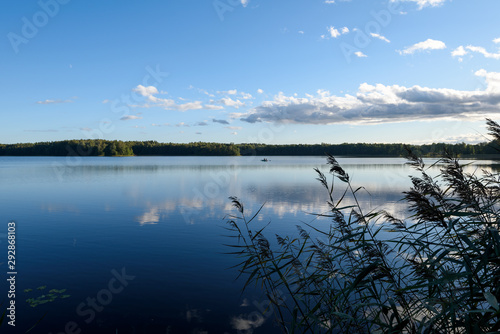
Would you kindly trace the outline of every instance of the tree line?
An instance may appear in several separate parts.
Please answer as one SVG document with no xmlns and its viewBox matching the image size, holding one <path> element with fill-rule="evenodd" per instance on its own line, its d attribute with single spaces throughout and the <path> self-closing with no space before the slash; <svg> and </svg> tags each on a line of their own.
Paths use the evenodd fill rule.
<svg viewBox="0 0 500 334">
<path fill-rule="evenodd" d="M 432 156 L 441 155 L 444 151 L 460 156 L 474 156 L 494 154 L 499 154 L 499 145 L 495 142 L 475 144 L 450 144 L 438 143 L 423 145 L 406 145 L 401 143 L 389 144 L 366 143 L 320 144 L 295 144 L 273 145 L 252 143 L 234 144 L 202 142 L 184 143 L 161 143 L 154 141 L 64 140 L 64 141 L 9 144 L 0 144 L 0 156 L 133 156 L 247 156 L 255 155 L 262 156 L 322 156 L 327 153 L 339 156 L 405 156 L 405 146 L 410 148 L 417 154 L 421 156 Z"/>
</svg>

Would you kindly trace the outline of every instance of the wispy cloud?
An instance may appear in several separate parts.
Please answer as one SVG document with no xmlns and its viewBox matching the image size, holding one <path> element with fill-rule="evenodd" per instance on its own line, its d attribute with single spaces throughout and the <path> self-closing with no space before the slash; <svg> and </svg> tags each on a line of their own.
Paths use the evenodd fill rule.
<svg viewBox="0 0 500 334">
<path fill-rule="evenodd" d="M 240 101 L 239 99 L 235 100 L 232 99 L 228 97 L 227 98 L 223 98 L 218 101 L 219 103 L 229 107 L 232 107 L 237 109 L 245 106 L 245 103 Z"/>
<path fill-rule="evenodd" d="M 420 42 L 413 45 L 401 51 L 398 52 L 403 55 L 413 54 L 418 51 L 435 50 L 445 49 L 447 45 L 443 42 L 438 40 L 428 39 L 426 41 Z"/>
<path fill-rule="evenodd" d="M 265 101 L 259 106 L 240 116 L 242 120 L 250 123 L 263 122 L 293 123 L 302 124 L 367 123 L 366 124 L 420 120 L 446 119 L 451 118 L 480 119 L 488 115 L 500 113 L 500 73 L 479 70 L 474 74 L 485 79 L 488 88 L 482 91 L 463 91 L 444 88 L 440 89 L 428 88 L 419 86 L 407 87 L 397 85 L 389 86 L 381 84 L 371 85 L 366 83 L 361 84 L 356 95 L 335 96 L 324 90 L 319 90 L 315 96 L 310 95 L 304 98 L 293 96 L 285 96 L 282 92 L 271 101 Z"/>
<path fill-rule="evenodd" d="M 192 110 L 203 109 L 202 101 L 196 101 L 178 104 L 173 99 L 159 98 L 154 95 L 161 94 L 156 87 L 152 86 L 146 86 L 139 85 L 132 90 L 136 92 L 145 97 L 146 103 L 142 105 L 137 105 L 133 107 L 149 108 L 154 107 L 159 107 L 168 110 L 176 110 L 183 111 Z"/>
<path fill-rule="evenodd" d="M 231 90 L 225 91 L 217 91 L 218 94 L 236 95 L 239 92 L 235 89 Z"/>
<path fill-rule="evenodd" d="M 38 101 L 35 103 L 40 104 L 46 105 L 51 104 L 57 104 L 70 103 L 74 102 L 74 101 L 70 99 L 66 100 L 52 100 L 48 99 L 43 101 Z"/>
<path fill-rule="evenodd" d="M 375 38 L 379 39 L 385 42 L 390 43 L 390 40 L 386 38 L 387 37 L 381 35 L 377 33 L 370 33 L 371 36 Z"/>
<path fill-rule="evenodd" d="M 142 117 L 133 115 L 127 115 L 122 117 L 121 116 L 120 120 L 127 121 L 127 120 L 131 120 L 142 119 Z"/>
<path fill-rule="evenodd" d="M 57 130 L 52 129 L 49 129 L 45 130 L 24 130 L 24 132 L 28 132 L 43 133 L 48 132 L 46 133 L 60 132 Z"/>
<path fill-rule="evenodd" d="M 238 90 L 236 89 L 231 89 L 233 90 L 223 91 L 217 91 L 218 94 L 236 96 L 238 96 L 244 99 L 252 99 L 253 97 L 251 94 L 243 92 L 238 92 Z"/>
<path fill-rule="evenodd" d="M 420 10 L 427 7 L 435 7 L 443 5 L 447 0 L 391 0 L 391 2 L 408 2 L 415 3 L 418 7 L 419 11 Z"/>
<path fill-rule="evenodd" d="M 467 46 L 460 46 L 453 51 L 452 54 L 453 57 L 461 57 L 467 55 L 470 52 L 478 53 L 483 55 L 483 56 L 487 58 L 499 60 L 500 58 L 500 49 L 497 53 L 487 51 L 484 47 L 469 45 Z M 492 41 L 495 43 L 500 43 L 500 38 L 497 38 Z M 459 59 L 462 60 L 461 58 Z"/>
<path fill-rule="evenodd" d="M 337 2 L 334 0 L 324 0 L 324 3 L 327 4 L 334 4 Z M 348 2 L 352 0 L 350 0 L 338 0 L 341 2 Z"/>
<path fill-rule="evenodd" d="M 225 124 L 223 125 L 227 125 L 231 124 L 229 122 L 225 120 L 220 120 L 214 119 L 212 120 L 214 123 Z"/>
<path fill-rule="evenodd" d="M 467 46 L 466 49 L 472 52 L 474 52 L 482 54 L 484 57 L 499 60 L 500 58 L 500 51 L 496 53 L 492 53 L 487 51 L 485 48 L 476 46 Z"/>
<path fill-rule="evenodd" d="M 212 110 L 223 110 L 224 108 L 223 106 L 211 104 L 205 104 L 203 107 L 203 109 Z"/>
<path fill-rule="evenodd" d="M 354 53 L 357 57 L 362 58 L 367 57 L 367 55 L 366 55 L 362 52 L 360 51 L 358 51 Z"/>
</svg>

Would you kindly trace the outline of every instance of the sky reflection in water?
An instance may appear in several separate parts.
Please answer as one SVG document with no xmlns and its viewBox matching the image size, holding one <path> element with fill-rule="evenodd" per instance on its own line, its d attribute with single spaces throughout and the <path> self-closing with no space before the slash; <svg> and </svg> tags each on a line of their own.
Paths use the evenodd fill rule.
<svg viewBox="0 0 500 334">
<path fill-rule="evenodd" d="M 312 222 L 315 217 L 307 213 L 327 212 L 325 190 L 316 179 L 315 166 L 328 173 L 325 157 L 273 157 L 266 163 L 251 157 L 149 157 L 107 158 L 1 157 L 0 162 L 0 216 L 2 221 L 15 220 L 17 224 L 18 259 L 18 321 L 29 328 L 48 310 L 46 318 L 39 325 L 39 332 L 61 332 L 69 321 L 73 321 L 85 331 L 96 333 L 119 329 L 119 333 L 138 332 L 194 331 L 213 333 L 235 333 L 237 328 L 258 329 L 257 333 L 275 332 L 271 320 L 262 315 L 263 296 L 253 288 L 241 296 L 242 281 L 234 281 L 237 272 L 226 269 L 238 262 L 236 258 L 221 253 L 229 251 L 223 244 L 230 242 L 224 235 L 224 218 L 234 212 L 228 196 L 236 196 L 243 200 L 248 216 L 266 203 L 256 225 L 271 222 L 267 235 L 295 233 L 295 225 L 301 221 Z M 366 188 L 358 193 L 364 210 L 383 208 L 396 214 L 404 213 L 404 205 L 399 201 L 410 185 L 408 176 L 413 171 L 399 158 L 339 158 L 339 162 L 352 177 L 354 189 L 361 185 Z M 112 270 L 120 271 L 123 267 L 134 279 L 89 321 L 87 298 L 96 298 L 113 277 Z M 22 290 L 47 285 L 47 289 L 66 289 L 71 297 L 31 308 L 24 301 L 28 295 Z M 335 197 L 340 196 L 345 185 L 335 179 Z M 468 168 L 472 171 L 477 165 L 490 166 L 492 161 L 481 161 Z M 325 218 L 313 224 L 329 224 Z"/>
</svg>

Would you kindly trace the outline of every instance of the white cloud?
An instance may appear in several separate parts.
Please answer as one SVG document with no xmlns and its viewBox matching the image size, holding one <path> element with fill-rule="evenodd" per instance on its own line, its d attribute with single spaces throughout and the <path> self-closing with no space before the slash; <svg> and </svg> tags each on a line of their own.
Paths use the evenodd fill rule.
<svg viewBox="0 0 500 334">
<path fill-rule="evenodd" d="M 265 92 L 261 89 L 259 89 L 257 91 L 259 94 L 263 94 Z"/>
<path fill-rule="evenodd" d="M 147 87 L 140 85 L 137 86 L 137 87 L 133 89 L 133 91 L 138 93 L 141 95 L 146 97 L 154 95 L 159 93 L 156 87 L 152 86 L 147 86 Z"/>
<path fill-rule="evenodd" d="M 500 38 L 496 38 L 492 41 L 497 44 L 500 43 Z"/>
<path fill-rule="evenodd" d="M 243 7 L 247 7 L 247 6 L 249 2 L 249 0 L 241 0 L 241 3 Z"/>
<path fill-rule="evenodd" d="M 226 126 L 225 128 L 232 130 L 241 130 L 242 128 L 243 127 L 235 126 Z"/>
<path fill-rule="evenodd" d="M 129 120 L 141 119 L 143 118 L 138 116 L 132 115 L 127 115 L 122 117 L 119 119 L 124 121 Z"/>
<path fill-rule="evenodd" d="M 235 108 L 237 109 L 246 105 L 242 102 L 238 99 L 239 100 L 234 100 L 228 97 L 229 98 L 223 98 L 218 102 L 226 106 Z"/>
<path fill-rule="evenodd" d="M 484 77 L 487 85 L 486 89 L 482 91 L 463 91 L 443 88 L 439 89 L 418 86 L 408 87 L 396 85 L 388 86 L 381 84 L 372 85 L 365 83 L 361 84 L 356 95 L 334 96 L 327 91 L 319 90 L 315 96 L 310 95 L 304 98 L 293 96 L 286 96 L 282 93 L 278 94 L 272 101 L 265 101 L 245 114 L 238 115 L 244 121 L 252 123 L 259 122 L 267 122 L 309 124 L 329 124 L 340 123 L 363 124 L 423 120 L 446 119 L 481 119 L 489 115 L 500 114 L 500 73 L 480 70 L 475 73 L 478 77 Z"/>
<path fill-rule="evenodd" d="M 390 43 L 390 40 L 389 40 L 385 37 L 379 34 L 375 33 L 370 33 L 371 36 L 375 38 L 379 39 L 388 43 Z"/>
<path fill-rule="evenodd" d="M 349 29 L 346 27 L 344 27 L 340 28 L 340 31 L 333 26 L 330 26 L 326 28 L 331 38 L 336 38 L 342 35 L 342 34 L 346 34 L 349 33 Z M 322 35 L 322 38 L 328 38 L 324 35 Z"/>
<path fill-rule="evenodd" d="M 367 57 L 367 55 L 366 55 L 362 52 L 360 51 L 358 51 L 354 53 L 356 56 L 361 58 L 363 57 Z"/>
<path fill-rule="evenodd" d="M 325 0 L 324 3 L 327 4 L 334 4 L 337 2 L 334 0 Z M 342 2 L 348 2 L 352 0 L 350 0 L 339 0 Z"/>
<path fill-rule="evenodd" d="M 192 110 L 203 109 L 202 101 L 197 101 L 181 104 L 177 104 L 174 100 L 170 99 L 165 99 L 156 97 L 155 95 L 160 94 L 156 87 L 152 86 L 144 87 L 146 86 L 139 85 L 135 88 L 131 90 L 138 93 L 146 98 L 146 103 L 142 105 L 138 105 L 133 107 L 149 108 L 154 107 L 158 107 L 162 108 L 166 110 L 176 110 L 183 111 Z"/>
<path fill-rule="evenodd" d="M 439 40 L 427 39 L 426 41 L 420 42 L 413 45 L 409 47 L 402 51 L 399 51 L 400 54 L 412 54 L 418 51 L 431 50 L 436 50 L 445 49 L 446 47 L 445 43 Z"/>
<path fill-rule="evenodd" d="M 391 2 L 410 2 L 415 3 L 418 7 L 419 11 L 420 10 L 426 7 L 436 7 L 444 4 L 447 0 L 391 0 Z"/>
<path fill-rule="evenodd" d="M 210 104 L 205 104 L 203 107 L 203 109 L 212 110 L 222 110 L 225 108 L 222 106 Z"/>
<path fill-rule="evenodd" d="M 468 52 L 467 52 L 463 46 L 460 46 L 451 53 L 453 57 L 461 57 L 467 55 Z"/>
<path fill-rule="evenodd" d="M 181 111 L 194 110 L 203 109 L 203 106 L 201 101 L 193 101 L 195 102 L 190 102 L 182 104 L 179 104 L 175 105 L 173 109 L 179 110 Z M 169 106 L 168 106 L 166 107 L 171 107 Z"/>
<path fill-rule="evenodd" d="M 485 48 L 481 47 L 473 46 L 467 46 L 466 49 L 470 51 L 479 53 L 483 55 L 484 57 L 499 60 L 500 58 L 500 52 L 496 53 L 492 53 L 488 52 Z"/>
<path fill-rule="evenodd" d="M 40 104 L 56 104 L 71 103 L 74 101 L 70 100 L 52 100 L 48 99 L 43 101 L 38 101 L 35 103 Z"/>
<path fill-rule="evenodd" d="M 241 98 L 246 99 L 252 99 L 253 97 L 251 94 L 243 92 L 238 92 L 237 88 L 232 90 L 224 91 L 217 91 L 218 94 L 227 95 L 239 95 Z"/>
<path fill-rule="evenodd" d="M 329 33 L 332 38 L 336 38 L 342 34 L 337 30 L 337 29 L 332 26 L 328 27 L 327 28 L 327 29 Z"/>
<path fill-rule="evenodd" d="M 251 94 L 242 92 L 240 94 L 243 99 L 253 99 L 253 96 Z"/>
</svg>

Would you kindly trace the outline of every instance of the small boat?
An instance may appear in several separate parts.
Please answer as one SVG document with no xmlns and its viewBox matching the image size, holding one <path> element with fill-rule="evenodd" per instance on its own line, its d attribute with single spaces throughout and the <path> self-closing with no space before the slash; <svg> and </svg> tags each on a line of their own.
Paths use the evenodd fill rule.
<svg viewBox="0 0 500 334">
<path fill-rule="evenodd" d="M 263 162 L 267 162 L 270 161 L 266 158 L 260 160 Z"/>
</svg>

